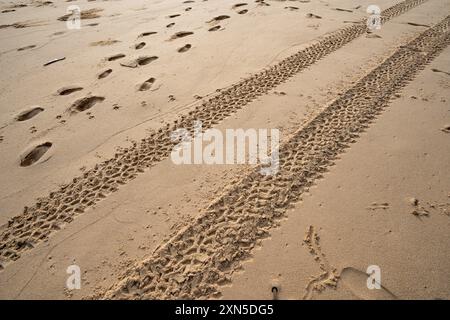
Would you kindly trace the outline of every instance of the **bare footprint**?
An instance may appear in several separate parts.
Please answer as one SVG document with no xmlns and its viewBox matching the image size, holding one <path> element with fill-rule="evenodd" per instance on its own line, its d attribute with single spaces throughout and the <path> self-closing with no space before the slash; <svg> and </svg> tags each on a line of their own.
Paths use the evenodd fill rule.
<svg viewBox="0 0 450 320">
<path fill-rule="evenodd" d="M 112 69 L 108 69 L 104 71 L 103 71 L 97 75 L 97 78 L 100 79 L 106 78 L 109 74 L 111 74 L 113 70 Z"/>
<path fill-rule="evenodd" d="M 25 154 L 21 156 L 20 165 L 20 166 L 25 167 L 30 166 L 40 160 L 45 153 L 51 148 L 52 144 L 51 142 L 46 142 L 33 147 L 31 151 L 25 152 Z"/>
<path fill-rule="evenodd" d="M 152 77 L 145 81 L 141 84 L 138 87 L 138 91 L 146 91 L 150 89 L 156 80 L 156 79 Z"/>
<path fill-rule="evenodd" d="M 58 95 L 68 95 L 75 92 L 79 91 L 83 89 L 83 87 L 75 86 L 67 86 L 62 88 L 61 88 L 58 90 L 57 91 Z"/>
<path fill-rule="evenodd" d="M 186 45 L 182 47 L 177 50 L 179 53 L 183 53 L 189 50 L 192 46 L 191 44 L 186 44 Z"/>
<path fill-rule="evenodd" d="M 69 110 L 72 113 L 82 112 L 91 108 L 96 104 L 105 100 L 105 98 L 100 96 L 89 96 L 77 100 L 72 104 Z"/>
<path fill-rule="evenodd" d="M 31 109 L 21 112 L 20 114 L 15 117 L 16 121 L 20 121 L 20 122 L 28 120 L 34 117 L 43 111 L 44 111 L 44 109 L 38 106 L 34 107 L 31 108 Z"/>
</svg>

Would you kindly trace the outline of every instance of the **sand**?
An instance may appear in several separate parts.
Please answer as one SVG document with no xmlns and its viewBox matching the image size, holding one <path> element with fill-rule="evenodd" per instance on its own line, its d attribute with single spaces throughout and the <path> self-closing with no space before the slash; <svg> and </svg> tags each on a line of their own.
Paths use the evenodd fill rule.
<svg viewBox="0 0 450 320">
<path fill-rule="evenodd" d="M 0 93 L 0 180 L 0 299 L 134 299 L 449 299 L 450 188 L 449 109 L 449 1 L 379 1 L 384 20 L 381 29 L 368 34 L 364 22 L 369 1 L 213 1 L 21 1 L 22 6 L 1 0 Z M 174 146 L 169 133 L 178 128 L 191 127 L 194 120 L 202 120 L 205 129 L 276 128 L 280 130 L 280 172 L 271 178 L 260 175 L 258 165 L 175 165 L 169 156 Z M 82 10 L 81 30 L 68 30 L 65 23 L 68 5 L 78 5 Z M 68 266 L 78 265 L 82 272 L 80 290 L 67 290 Z M 375 265 L 381 270 L 381 289 L 367 289 L 367 267 Z"/>
</svg>

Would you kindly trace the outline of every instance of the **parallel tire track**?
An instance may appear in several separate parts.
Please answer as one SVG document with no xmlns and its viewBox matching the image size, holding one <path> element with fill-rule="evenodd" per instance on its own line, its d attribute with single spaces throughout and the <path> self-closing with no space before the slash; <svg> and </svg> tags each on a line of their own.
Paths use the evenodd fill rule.
<svg viewBox="0 0 450 320">
<path fill-rule="evenodd" d="M 360 24 L 350 26 L 336 31 L 314 44 L 283 60 L 277 64 L 232 86 L 198 106 L 187 115 L 183 115 L 177 120 L 156 132 L 152 132 L 148 137 L 117 153 L 113 158 L 98 164 L 93 168 L 49 195 L 38 199 L 32 207 L 25 207 L 21 214 L 12 218 L 2 229 L 0 235 L 0 271 L 7 262 L 18 260 L 22 251 L 32 248 L 38 243 L 48 238 L 50 234 L 73 220 L 76 215 L 82 213 L 108 195 L 118 190 L 119 186 L 127 183 L 135 178 L 139 173 L 168 157 L 176 143 L 170 139 L 170 134 L 177 129 L 184 128 L 193 131 L 193 123 L 197 120 L 202 121 L 204 130 L 208 129 L 233 114 L 258 97 L 266 93 L 299 72 L 358 37 L 366 32 L 365 20 Z M 386 21 L 407 11 L 428 0 L 405 0 L 382 12 L 383 20 Z"/>
<path fill-rule="evenodd" d="M 269 230 L 279 224 L 280 218 L 285 216 L 286 208 L 296 202 L 333 162 L 356 139 L 396 96 L 397 92 L 408 84 L 420 70 L 424 69 L 440 52 L 450 44 L 450 35 L 449 31 L 450 15 L 440 23 L 424 32 L 405 46 L 400 47 L 396 52 L 331 104 L 320 114 L 303 128 L 296 132 L 280 149 L 280 171 L 275 176 L 262 176 L 258 168 L 232 186 L 212 204 L 195 220 L 154 251 L 152 255 L 126 272 L 122 278 L 108 290 L 98 295 L 99 298 L 128 299 L 191 299 L 220 297 L 220 285 L 230 283 L 233 272 L 240 268 L 242 261 L 250 257 L 252 249 L 264 238 L 269 235 Z"/>
</svg>

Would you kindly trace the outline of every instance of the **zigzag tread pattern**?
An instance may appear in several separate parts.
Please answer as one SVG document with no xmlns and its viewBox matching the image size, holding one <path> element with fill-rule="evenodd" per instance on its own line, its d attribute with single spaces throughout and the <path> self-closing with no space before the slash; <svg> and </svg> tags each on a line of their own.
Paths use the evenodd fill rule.
<svg viewBox="0 0 450 320">
<path fill-rule="evenodd" d="M 263 239 L 269 236 L 270 229 L 279 225 L 280 219 L 286 216 L 286 209 L 295 202 L 299 201 L 302 194 L 333 165 L 333 161 L 351 144 L 388 105 L 391 100 L 395 99 L 397 92 L 408 84 L 420 70 L 424 69 L 438 54 L 450 44 L 449 24 L 450 15 L 434 27 L 428 29 L 406 45 L 399 48 L 387 59 L 353 86 L 304 127 L 300 129 L 285 143 L 280 147 L 280 170 L 276 175 L 262 176 L 257 168 L 231 187 L 192 222 L 155 250 L 150 256 L 129 270 L 109 289 L 97 294 L 96 298 L 119 299 L 196 299 L 221 297 L 220 286 L 231 282 L 232 273 L 242 268 L 242 262 L 251 256 L 252 249 Z"/>
<path fill-rule="evenodd" d="M 132 181 L 136 176 L 157 163 L 167 158 L 177 142 L 171 140 L 171 133 L 180 128 L 188 129 L 192 134 L 194 130 L 193 121 L 203 121 L 203 130 L 207 130 L 241 109 L 250 102 L 274 88 L 288 79 L 366 32 L 366 25 L 362 23 L 338 30 L 325 37 L 314 44 L 294 54 L 275 65 L 232 86 L 198 106 L 192 111 L 157 131 L 151 133 L 139 142 L 133 142 L 131 147 L 122 149 L 116 153 L 114 157 L 97 165 L 45 197 L 38 198 L 35 204 L 30 207 L 25 207 L 22 213 L 12 218 L 2 229 L 0 235 L 0 271 L 6 263 L 19 259 L 21 252 L 32 248 L 40 242 L 45 240 L 54 232 L 60 229 L 66 224 L 72 222 L 74 218 L 112 193 L 118 190 L 120 186 Z M 428 0 L 405 0 L 387 9 L 382 12 L 384 22 L 407 11 L 427 1 Z"/>
</svg>

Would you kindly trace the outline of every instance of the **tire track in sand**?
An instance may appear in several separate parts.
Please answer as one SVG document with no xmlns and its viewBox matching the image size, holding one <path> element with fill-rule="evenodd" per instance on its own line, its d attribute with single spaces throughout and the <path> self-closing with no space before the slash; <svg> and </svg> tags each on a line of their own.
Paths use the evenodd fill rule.
<svg viewBox="0 0 450 320">
<path fill-rule="evenodd" d="M 18 259 L 23 251 L 30 249 L 40 242 L 48 238 L 51 233 L 58 230 L 72 221 L 76 215 L 84 212 L 109 194 L 117 191 L 120 185 L 126 184 L 148 168 L 168 157 L 175 144 L 170 138 L 170 133 L 179 128 L 189 129 L 192 134 L 194 130 L 193 124 L 195 120 L 203 121 L 203 129 L 207 130 L 233 114 L 258 97 L 268 92 L 297 73 L 320 60 L 366 32 L 365 20 L 361 20 L 361 24 L 347 27 L 338 30 L 325 37 L 316 43 L 294 54 L 275 65 L 235 84 L 198 106 L 192 111 L 157 131 L 150 134 L 139 142 L 133 142 L 131 147 L 123 149 L 116 153 L 114 157 L 97 165 L 45 197 L 38 198 L 35 204 L 30 207 L 25 207 L 21 214 L 10 219 L 0 232 L 0 270 L 4 268 L 4 264 Z M 383 21 L 386 21 L 407 11 L 428 0 L 406 0 L 382 11 Z"/>
<path fill-rule="evenodd" d="M 155 250 L 151 256 L 125 272 L 122 278 L 108 290 L 98 294 L 96 298 L 127 299 L 191 299 L 220 297 L 220 285 L 230 283 L 233 272 L 240 269 L 242 261 L 250 257 L 252 249 L 263 239 L 269 236 L 269 230 L 278 225 L 287 208 L 300 199 L 301 195 L 332 165 L 337 156 L 350 146 L 356 139 L 396 96 L 397 92 L 408 84 L 420 70 L 424 69 L 440 52 L 450 44 L 450 15 L 434 27 L 428 29 L 406 45 L 401 47 L 392 55 L 331 104 L 326 109 L 303 128 L 299 129 L 289 140 L 280 147 L 280 171 L 274 176 L 262 176 L 257 168 L 229 188 L 192 222 Z"/>
</svg>

